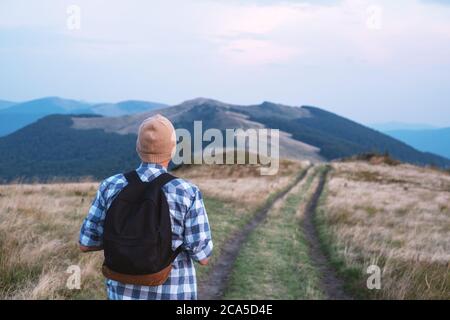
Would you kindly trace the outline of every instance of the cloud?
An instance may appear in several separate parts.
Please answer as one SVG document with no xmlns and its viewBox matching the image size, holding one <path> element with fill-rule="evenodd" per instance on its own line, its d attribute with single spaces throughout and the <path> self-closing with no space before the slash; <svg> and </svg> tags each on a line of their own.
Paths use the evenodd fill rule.
<svg viewBox="0 0 450 320">
<path fill-rule="evenodd" d="M 228 41 L 227 43 L 220 47 L 221 53 L 224 57 L 226 59 L 230 62 L 242 65 L 255 65 L 278 64 L 287 62 L 297 55 L 298 51 L 294 48 L 288 47 L 284 47 L 270 41 L 247 39 Z"/>
<path fill-rule="evenodd" d="M 335 63 L 345 60 L 359 61 L 379 65 L 405 59 L 415 63 L 426 63 L 425 59 L 419 58 L 439 49 L 438 61 L 448 61 L 444 54 L 449 46 L 441 44 L 449 39 L 450 21 L 449 10 L 426 4 L 433 1 L 384 1 L 353 0 L 331 1 L 213 1 L 174 0 L 169 2 L 157 1 L 148 2 L 135 0 L 125 3 L 116 0 L 76 1 L 82 10 L 82 27 L 80 31 L 72 32 L 66 28 L 66 8 L 72 2 L 64 1 L 41 0 L 38 4 L 20 0 L 6 0 L 1 2 L 0 27 L 35 29 L 29 34 L 46 33 L 49 46 L 61 44 L 60 37 L 66 37 L 66 45 L 83 55 L 104 51 L 111 55 L 140 53 L 149 55 L 172 54 L 178 51 L 180 55 L 191 56 L 198 52 L 207 53 L 213 59 L 223 59 L 222 63 L 253 67 L 259 65 L 283 64 L 305 61 L 312 63 Z M 26 39 L 26 35 L 20 30 L 16 37 Z M 373 7 L 380 8 L 379 17 L 374 13 Z M 36 40 L 30 40 L 29 48 L 36 44 Z M 408 55 L 407 52 L 417 52 L 421 55 Z M 417 39 L 424 42 L 428 46 L 419 45 Z M 14 38 L 14 32 L 7 31 Z M 444 4 L 450 1 L 437 1 Z"/>
<path fill-rule="evenodd" d="M 341 1 L 322 3 L 297 3 L 272 1 L 266 5 L 256 5 L 234 4 L 222 9 L 222 18 L 210 31 L 223 40 L 218 42 L 220 53 L 227 53 L 231 61 L 252 65 L 276 62 L 284 63 L 298 59 L 304 59 L 311 61 L 334 63 L 349 58 L 378 66 L 385 64 L 393 64 L 404 61 L 423 64 L 430 63 L 426 56 L 436 51 L 436 47 L 447 52 L 448 45 L 442 45 L 448 38 L 450 29 L 449 10 L 438 9 L 418 2 L 400 1 L 393 5 L 386 1 L 345 0 Z M 440 62 L 446 62 L 450 59 L 437 53 Z M 418 40 L 425 42 L 427 46 L 419 45 Z M 243 59 L 238 59 L 237 52 L 241 52 Z M 410 54 L 416 51 L 419 55 Z"/>
<path fill-rule="evenodd" d="M 387 113 L 402 105 L 412 107 L 423 103 L 448 107 L 450 100 L 448 85 L 450 81 L 450 8 L 447 1 L 405 0 L 343 0 L 339 1 L 175 0 L 167 1 L 123 0 L 44 0 L 38 1 L 16 0 L 1 0 L 0 5 L 0 68 L 3 76 L 0 80 L 0 97 L 21 100 L 21 96 L 63 95 L 93 100 L 118 100 L 132 97 L 174 103 L 195 96 L 209 96 L 237 103 L 252 103 L 262 100 L 272 100 L 296 105 L 305 103 L 337 107 L 335 111 L 364 117 L 366 111 L 361 106 Z M 75 3 L 81 7 L 81 30 L 67 30 L 67 6 Z M 367 10 L 374 6 L 381 9 L 380 17 L 376 17 L 377 10 Z M 409 110 L 399 108 L 399 114 L 406 114 Z"/>
</svg>

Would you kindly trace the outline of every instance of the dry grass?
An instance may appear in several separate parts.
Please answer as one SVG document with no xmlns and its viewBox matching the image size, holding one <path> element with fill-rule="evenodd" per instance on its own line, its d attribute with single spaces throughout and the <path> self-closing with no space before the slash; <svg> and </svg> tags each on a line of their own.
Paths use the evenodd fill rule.
<svg viewBox="0 0 450 320">
<path fill-rule="evenodd" d="M 98 182 L 81 182 L 79 183 L 22 184 L 0 185 L 0 299 L 104 299 L 106 295 L 100 270 L 103 257 L 101 252 L 97 253 L 81 254 L 77 247 L 79 229 L 98 187 Z M 267 177 L 258 177 L 259 171 L 247 166 L 209 166 L 201 170 L 197 165 L 177 171 L 176 175 L 193 181 L 205 191 L 205 201 L 211 224 L 215 243 L 215 256 L 217 256 L 228 237 L 249 220 L 256 207 L 264 202 L 269 196 L 289 183 L 290 170 L 298 172 L 299 164 L 290 162 L 282 165 L 281 176 Z M 81 269 L 81 290 L 70 290 L 66 288 L 66 282 L 70 274 L 65 272 L 70 265 L 79 265 Z M 200 277 L 209 269 L 204 267 L 199 273 Z M 226 199 L 228 203 L 214 198 Z"/>
<path fill-rule="evenodd" d="M 333 163 L 334 170 L 327 185 L 327 195 L 322 211 L 323 218 L 337 244 L 338 254 L 344 258 L 346 266 L 357 267 L 365 266 L 375 263 L 383 268 L 382 289 L 374 295 L 378 297 L 400 299 L 415 298 L 423 299 L 432 298 L 450 298 L 450 278 L 449 274 L 450 248 L 450 176 L 435 170 L 420 168 L 409 165 L 390 166 L 386 165 L 375 165 L 362 162 Z"/>
<path fill-rule="evenodd" d="M 450 299 L 450 175 L 439 171 L 406 165 L 369 164 L 360 161 L 354 162 L 334 163 L 319 210 L 320 226 L 325 226 L 332 261 L 342 261 L 341 272 L 347 271 L 345 280 L 366 297 L 404 299 L 411 298 L 427 299 L 432 298 Z M 81 254 L 77 247 L 79 230 L 99 183 L 79 182 L 81 183 L 17 184 L 0 186 L 0 299 L 105 299 L 105 292 L 101 273 L 102 253 Z M 193 166 L 181 169 L 174 174 L 195 182 L 203 190 L 215 242 L 215 260 L 229 237 L 250 219 L 255 209 L 263 204 L 269 196 L 287 186 L 306 163 L 282 162 L 278 176 L 260 176 L 258 167 L 251 166 Z M 317 181 L 312 179 L 312 170 L 306 180 L 290 193 L 303 199 L 288 196 L 275 206 L 268 219 L 274 223 L 267 229 L 268 223 L 252 236 L 255 241 L 252 245 L 263 251 L 270 247 L 272 253 L 292 255 L 292 251 L 285 252 L 268 240 L 284 234 L 285 228 L 295 228 L 303 216 L 305 199 L 309 198 Z M 378 264 L 382 269 L 382 290 L 369 292 L 365 286 L 365 268 L 371 264 Z M 65 285 L 69 275 L 65 272 L 70 265 L 80 265 L 82 272 L 82 290 L 68 290 Z M 263 291 L 281 298 L 288 290 L 276 283 L 269 291 L 272 282 L 266 281 Z M 269 280 L 272 266 L 255 255 L 256 260 L 268 272 L 264 277 Z M 249 292 L 256 284 L 244 288 L 248 297 L 263 295 Z M 243 260 L 241 271 L 252 265 Z M 205 267 L 199 273 L 200 279 L 209 270 Z M 283 281 L 294 283 L 286 276 Z M 283 212 L 289 212 L 288 218 Z"/>
<path fill-rule="evenodd" d="M 253 165 L 233 165 L 211 166 L 198 166 L 194 165 L 179 169 L 175 174 L 191 179 L 197 184 L 205 195 L 221 199 L 227 201 L 237 201 L 242 205 L 248 207 L 258 206 L 264 203 L 269 194 L 282 189 L 288 185 L 294 175 L 298 173 L 302 167 L 306 167 L 310 163 L 302 162 L 297 162 L 286 160 L 281 160 L 278 174 L 271 176 L 261 176 L 259 166 Z"/>
<path fill-rule="evenodd" d="M 2 280 L 0 288 L 0 299 L 39 299 L 43 298 L 52 299 L 63 299 L 68 297 L 81 298 L 85 292 L 90 298 L 104 298 L 103 289 L 97 286 L 100 275 L 92 270 L 101 267 L 101 254 L 95 254 L 88 257 L 80 254 L 77 247 L 78 233 L 81 222 L 86 214 L 97 187 L 97 183 L 69 183 L 71 184 L 25 185 L 18 184 L 12 185 L 5 185 L 0 187 L 0 257 L 0 276 Z M 65 272 L 70 265 L 81 265 L 84 292 L 70 292 L 64 288 L 68 276 Z"/>
</svg>

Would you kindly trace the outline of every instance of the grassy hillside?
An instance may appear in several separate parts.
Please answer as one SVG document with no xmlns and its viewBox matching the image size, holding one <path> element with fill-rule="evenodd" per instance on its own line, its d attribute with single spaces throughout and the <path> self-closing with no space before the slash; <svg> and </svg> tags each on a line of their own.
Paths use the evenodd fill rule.
<svg viewBox="0 0 450 320">
<path fill-rule="evenodd" d="M 77 244 L 79 229 L 96 191 L 98 183 L 76 183 L 72 184 L 26 185 L 0 186 L 0 193 L 5 196 L 0 198 L 0 299 L 106 299 L 104 279 L 100 272 L 103 259 L 103 252 L 83 254 L 79 251 Z M 246 221 L 242 219 L 251 212 L 243 208 L 238 209 L 230 202 L 226 203 L 218 199 L 206 197 L 205 204 L 212 223 L 217 245 L 216 252 L 220 252 L 220 247 L 227 235 Z M 68 290 L 65 285 L 69 275 L 66 271 L 70 265 L 77 265 L 82 269 L 81 290 Z M 208 271 L 203 269 L 200 274 Z"/>
<path fill-rule="evenodd" d="M 450 279 L 448 270 L 450 217 L 450 176 L 444 172 L 401 164 L 397 165 L 373 164 L 361 161 L 333 162 L 323 193 L 312 217 L 321 241 L 313 244 L 305 226 L 305 220 L 311 219 L 310 203 L 320 184 L 324 166 L 315 165 L 295 187 L 271 206 L 266 216 L 240 245 L 236 262 L 222 261 L 222 255 L 229 250 L 228 245 L 255 216 L 259 209 L 272 198 L 274 194 L 290 185 L 298 173 L 309 165 L 283 161 L 279 175 L 262 177 L 252 166 L 229 166 L 183 167 L 174 174 L 195 182 L 203 192 L 213 234 L 214 252 L 210 266 L 203 268 L 197 266 L 199 285 L 208 285 L 209 274 L 221 263 L 232 265 L 223 297 L 233 299 L 314 299 L 335 298 L 330 290 L 335 284 L 323 282 L 328 274 L 323 263 L 333 266 L 352 298 L 387 299 L 450 299 Z M 102 253 L 81 254 L 77 247 L 79 228 L 98 187 L 98 182 L 26 184 L 0 185 L 0 299 L 105 299 L 105 294 L 101 272 Z M 366 285 L 368 266 L 374 264 L 381 268 L 381 290 L 369 290 Z M 66 271 L 71 264 L 81 267 L 81 290 L 68 290 L 65 285 L 69 275 Z M 326 253 L 327 261 L 318 264 L 313 252 L 321 249 Z M 226 192 L 217 190 L 218 183 Z"/>
<path fill-rule="evenodd" d="M 25 184 L 0 185 L 0 299 L 105 299 L 104 279 L 101 274 L 102 252 L 83 254 L 77 249 L 79 230 L 98 187 L 98 181 L 77 183 Z M 209 266 L 202 268 L 197 267 L 199 282 L 206 276 L 219 257 L 229 238 L 251 218 L 257 208 L 263 204 L 271 194 L 285 187 L 290 181 L 292 172 L 297 172 L 299 164 L 286 162 L 281 165 L 280 175 L 260 177 L 256 168 L 241 166 L 206 167 L 204 171 L 195 167 L 179 169 L 175 174 L 196 183 L 202 189 L 212 230 L 214 245 L 214 255 Z M 81 290 L 70 290 L 65 287 L 68 276 L 67 268 L 72 265 L 78 265 L 81 269 Z M 217 183 L 219 178 L 228 191 L 222 194 L 209 186 Z M 242 194 L 238 188 L 247 187 L 252 190 L 247 200 L 242 202 Z"/>
<path fill-rule="evenodd" d="M 345 282 L 348 290 L 358 297 L 364 298 L 393 299 L 450 299 L 450 276 L 448 263 L 450 259 L 450 240 L 449 236 L 450 220 L 450 175 L 444 172 L 418 168 L 410 165 L 374 165 L 363 162 L 348 162 L 346 163 L 335 163 L 317 214 L 317 219 L 324 248 Z M 377 265 L 381 270 L 381 290 L 368 290 L 366 284 L 368 276 L 367 269 L 368 265 Z"/>
</svg>

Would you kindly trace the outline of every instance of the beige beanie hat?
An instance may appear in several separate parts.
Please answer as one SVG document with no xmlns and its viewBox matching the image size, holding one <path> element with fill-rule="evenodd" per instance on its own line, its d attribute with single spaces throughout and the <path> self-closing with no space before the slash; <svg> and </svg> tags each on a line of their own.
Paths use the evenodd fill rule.
<svg viewBox="0 0 450 320">
<path fill-rule="evenodd" d="M 171 122 L 165 117 L 159 114 L 150 117 L 143 121 L 139 128 L 138 136 L 136 144 L 136 151 L 143 162 L 160 163 L 170 160 L 175 153 L 176 145 L 176 137 L 175 130 Z"/>
</svg>

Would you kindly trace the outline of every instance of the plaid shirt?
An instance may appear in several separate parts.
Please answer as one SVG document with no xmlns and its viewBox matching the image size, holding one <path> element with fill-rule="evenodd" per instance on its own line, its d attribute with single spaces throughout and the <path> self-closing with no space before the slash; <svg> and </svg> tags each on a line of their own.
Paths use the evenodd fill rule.
<svg viewBox="0 0 450 320">
<path fill-rule="evenodd" d="M 170 211 L 172 231 L 172 247 L 174 251 L 178 246 L 183 245 L 184 249 L 177 257 L 172 264 L 172 270 L 169 277 L 165 283 L 159 286 L 144 286 L 125 284 L 110 279 L 106 279 L 107 294 L 109 299 L 141 299 L 145 300 L 162 299 L 181 299 L 185 300 L 197 298 L 196 277 L 193 260 L 198 261 L 209 257 L 213 247 L 208 219 L 200 191 L 196 186 L 178 178 L 167 183 L 162 189 L 166 196 Z M 102 246 L 103 226 L 106 212 L 117 194 L 126 186 L 127 182 L 123 174 L 119 174 L 106 179 L 102 182 L 87 216 L 81 228 L 79 243 L 84 246 Z M 142 181 L 150 181 L 166 171 L 162 166 L 156 164 L 142 163 L 136 170 Z"/>
</svg>

